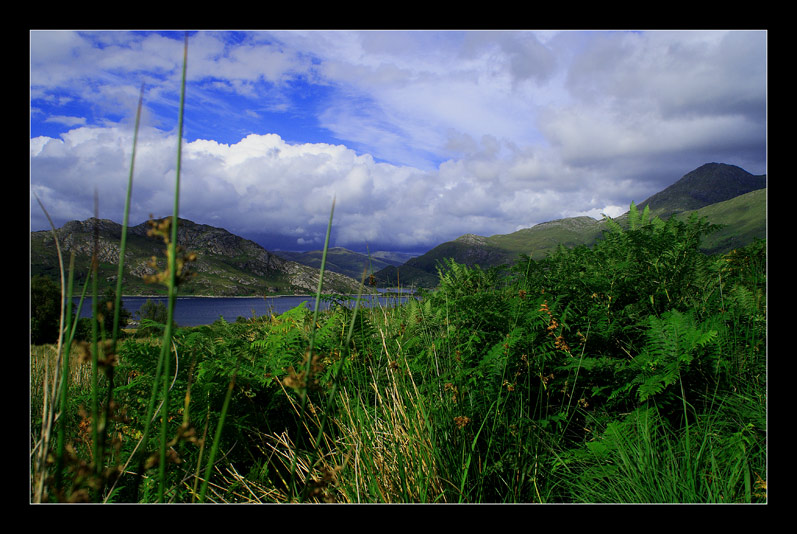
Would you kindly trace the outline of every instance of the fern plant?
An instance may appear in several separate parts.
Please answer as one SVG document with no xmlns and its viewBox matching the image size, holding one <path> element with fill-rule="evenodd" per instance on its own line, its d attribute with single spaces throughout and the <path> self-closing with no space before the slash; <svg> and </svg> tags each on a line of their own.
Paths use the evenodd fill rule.
<svg viewBox="0 0 797 534">
<path fill-rule="evenodd" d="M 649 317 L 645 344 L 640 353 L 633 358 L 625 369 L 633 375 L 626 385 L 616 391 L 613 396 L 633 389 L 639 402 L 644 402 L 656 395 L 663 393 L 667 388 L 680 380 L 691 370 L 693 362 L 699 355 L 698 351 L 705 348 L 717 339 L 717 330 L 706 330 L 695 324 L 691 313 L 683 313 L 674 310 L 664 313 L 661 318 L 653 316 Z"/>
</svg>

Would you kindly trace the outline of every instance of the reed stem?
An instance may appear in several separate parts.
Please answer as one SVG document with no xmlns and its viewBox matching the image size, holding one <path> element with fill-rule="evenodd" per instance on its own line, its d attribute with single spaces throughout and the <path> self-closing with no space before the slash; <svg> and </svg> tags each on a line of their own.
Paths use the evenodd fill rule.
<svg viewBox="0 0 797 534">
<path fill-rule="evenodd" d="M 177 140 L 177 158 L 175 184 L 174 205 L 168 254 L 168 297 L 167 320 L 161 348 L 161 356 L 164 362 L 165 371 L 163 375 L 163 404 L 164 408 L 161 414 L 161 420 L 159 478 L 159 501 L 163 501 L 165 490 L 167 435 L 169 400 L 169 385 L 168 381 L 169 369 L 169 356 L 174 320 L 174 310 L 177 293 L 177 246 L 182 147 L 185 95 L 185 85 L 187 64 L 188 36 L 187 31 L 184 38 L 184 46 Z"/>
</svg>

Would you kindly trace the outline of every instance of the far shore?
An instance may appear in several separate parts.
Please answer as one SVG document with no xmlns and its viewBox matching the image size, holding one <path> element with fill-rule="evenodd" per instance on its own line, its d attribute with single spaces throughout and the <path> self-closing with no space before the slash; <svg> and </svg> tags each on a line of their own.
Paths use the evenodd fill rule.
<svg viewBox="0 0 797 534">
<path fill-rule="evenodd" d="M 200 295 L 178 294 L 176 298 L 266 298 L 289 297 L 313 297 L 316 295 L 290 294 L 262 295 Z M 149 295 L 129 294 L 123 294 L 122 297 L 160 298 L 168 298 L 168 295 L 158 294 Z"/>
<path fill-rule="evenodd" d="M 315 298 L 316 294 L 285 294 L 263 295 L 186 295 L 177 294 L 177 298 L 255 298 L 259 299 L 266 298 L 294 297 L 307 298 Z M 146 295 L 132 294 L 123 294 L 122 298 L 168 298 L 168 295 L 158 294 Z M 323 293 L 324 296 L 358 296 L 355 293 L 347 294 L 334 293 L 334 294 Z M 384 293 L 391 294 L 402 294 L 402 292 L 397 290 L 389 290 Z M 378 294 L 376 293 L 363 293 L 363 296 Z"/>
</svg>

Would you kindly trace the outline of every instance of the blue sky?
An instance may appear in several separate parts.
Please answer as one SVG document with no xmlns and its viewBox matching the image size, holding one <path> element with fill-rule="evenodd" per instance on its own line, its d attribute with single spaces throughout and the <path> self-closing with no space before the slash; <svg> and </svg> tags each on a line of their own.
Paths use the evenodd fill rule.
<svg viewBox="0 0 797 534">
<path fill-rule="evenodd" d="M 466 233 L 485 235 L 503 234 L 561 217 L 619 215 L 706 162 L 733 163 L 755 174 L 766 173 L 767 33 L 762 31 L 318 31 L 190 32 L 189 39 L 180 216 L 224 228 L 274 249 L 306 250 L 321 247 L 333 197 L 337 199 L 332 244 L 353 249 L 422 251 Z M 31 230 L 48 228 L 34 193 L 44 204 L 56 224 L 92 216 L 96 190 L 101 217 L 121 222 L 132 144 L 135 109 L 143 82 L 144 104 L 134 176 L 131 224 L 172 212 L 183 32 L 87 31 L 31 31 L 30 40 Z"/>
</svg>

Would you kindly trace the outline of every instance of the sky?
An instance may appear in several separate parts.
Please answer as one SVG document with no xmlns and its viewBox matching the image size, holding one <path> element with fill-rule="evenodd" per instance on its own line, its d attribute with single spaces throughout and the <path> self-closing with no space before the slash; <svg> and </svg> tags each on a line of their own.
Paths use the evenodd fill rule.
<svg viewBox="0 0 797 534">
<path fill-rule="evenodd" d="M 200 223 L 224 228 L 273 250 L 316 250 L 322 248 L 334 198 L 331 245 L 362 251 L 384 250 L 422 252 L 467 233 L 486 236 L 509 233 L 563 217 L 619 215 L 709 161 L 736 165 L 754 174 L 767 173 L 767 31 L 574 31 L 402 31 L 189 31 L 178 216 Z M 136 146 L 129 224 L 173 214 L 184 31 L 37 31 L 30 31 L 30 230 L 49 229 L 40 200 L 58 228 L 69 220 L 85 220 L 97 213 L 121 224 L 132 157 L 136 108 L 141 95 L 142 111 Z"/>
</svg>

